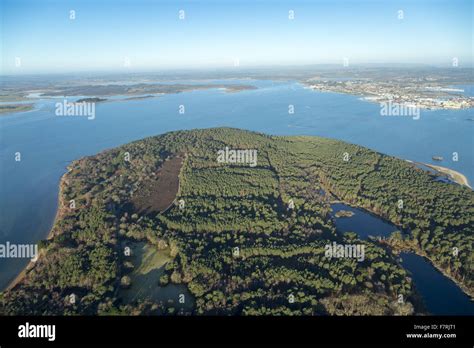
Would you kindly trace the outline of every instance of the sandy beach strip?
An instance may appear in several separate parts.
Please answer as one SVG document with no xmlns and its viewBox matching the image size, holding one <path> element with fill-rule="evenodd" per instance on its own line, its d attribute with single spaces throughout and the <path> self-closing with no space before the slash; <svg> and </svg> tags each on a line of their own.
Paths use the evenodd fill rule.
<svg viewBox="0 0 474 348">
<path fill-rule="evenodd" d="M 440 173 L 448 175 L 452 180 L 461 185 L 468 187 L 472 189 L 466 176 L 461 173 L 449 168 L 444 167 L 436 165 L 424 163 L 421 163 L 424 165 Z"/>
</svg>

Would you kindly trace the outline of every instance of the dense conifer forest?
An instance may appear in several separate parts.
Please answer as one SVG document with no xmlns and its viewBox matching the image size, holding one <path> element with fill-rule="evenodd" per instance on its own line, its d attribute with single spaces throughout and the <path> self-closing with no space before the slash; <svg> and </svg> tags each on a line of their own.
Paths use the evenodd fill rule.
<svg viewBox="0 0 474 348">
<path fill-rule="evenodd" d="M 61 181 L 59 209 L 55 224 L 48 239 L 40 242 L 40 259 L 30 264 L 16 284 L 1 295 L 2 314 L 73 315 L 121 315 L 126 314 L 149 315 L 407 315 L 425 312 L 409 274 L 397 260 L 397 250 L 411 250 L 427 256 L 433 264 L 458 282 L 468 292 L 473 293 L 474 192 L 466 187 L 437 181 L 435 176 L 403 160 L 381 154 L 359 146 L 324 138 L 301 136 L 274 136 L 228 128 L 216 128 L 203 130 L 179 131 L 145 139 L 72 162 Z M 192 307 L 179 307 L 179 297 L 159 302 L 146 297 L 130 302 L 121 296 L 121 289 L 130 285 L 133 270 L 127 249 L 140 241 L 170 257 L 156 281 L 156 287 L 177 284 L 185 286 L 193 300 Z M 336 200 L 365 209 L 397 225 L 400 229 L 387 241 L 358 239 L 357 234 L 337 232 L 331 213 L 331 202 Z M 334 242 L 365 245 L 365 260 L 325 257 L 325 246 Z M 217 152 L 225 148 L 257 150 L 257 164 L 217 162 Z M 156 185 L 170 182 L 169 175 L 179 177 L 175 199 L 167 209 L 157 209 L 168 204 L 145 201 L 160 198 Z M 174 161 L 172 166 L 164 167 L 167 161 Z"/>
</svg>

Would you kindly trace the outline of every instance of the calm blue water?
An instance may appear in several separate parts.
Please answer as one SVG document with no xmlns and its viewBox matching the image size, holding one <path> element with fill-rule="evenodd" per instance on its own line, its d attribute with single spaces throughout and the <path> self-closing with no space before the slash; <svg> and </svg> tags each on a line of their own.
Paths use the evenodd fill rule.
<svg viewBox="0 0 474 348">
<path fill-rule="evenodd" d="M 474 302 L 469 299 L 454 282 L 449 279 L 442 274 L 428 261 L 422 257 L 412 253 L 401 253 L 402 265 L 412 274 L 412 278 L 418 291 L 422 296 L 426 306 L 431 314 L 440 315 L 474 315 Z"/>
<path fill-rule="evenodd" d="M 437 315 L 474 315 L 474 302 L 452 281 L 440 272 L 426 259 L 413 253 L 401 253 L 402 262 L 402 266 L 410 272 L 416 288 L 418 292 L 422 297 L 426 307 L 430 314 Z M 361 239 L 367 239 L 369 235 L 387 237 L 398 228 L 397 227 L 361 209 L 353 208 L 344 204 L 339 203 L 330 205 L 333 209 L 333 217 L 336 212 L 342 210 L 350 210 L 356 214 L 351 217 L 345 217 L 335 218 L 336 227 L 341 232 L 356 232 Z"/>
<path fill-rule="evenodd" d="M 0 243 L 33 243 L 46 237 L 53 221 L 56 209 L 59 180 L 70 161 L 148 136 L 160 134 L 171 130 L 229 126 L 265 132 L 280 135 L 316 135 L 344 140 L 366 146 L 381 152 L 416 161 L 430 162 L 433 155 L 443 156 L 445 161 L 437 163 L 462 172 L 474 183 L 473 122 L 465 120 L 472 116 L 468 110 L 422 112 L 420 121 L 405 117 L 382 117 L 379 113 L 379 105 L 365 102 L 354 96 L 315 92 L 307 89 L 295 82 L 282 82 L 242 80 L 232 82 L 257 85 L 260 89 L 228 94 L 220 90 L 195 91 L 139 100 L 104 102 L 96 105 L 96 119 L 88 120 L 84 117 L 58 117 L 54 115 L 54 103 L 58 100 L 40 100 L 35 111 L 0 117 Z M 27 262 L 26 260 L 0 259 L 0 284 L 2 288 L 11 281 Z M 459 162 L 449 162 L 452 152 L 459 152 Z M 15 152 L 21 152 L 22 162 L 14 162 Z M 291 103 L 295 108 L 295 114 L 289 116 L 288 107 Z M 186 107 L 184 116 L 177 112 L 180 104 Z"/>
<path fill-rule="evenodd" d="M 369 236 L 379 236 L 388 237 L 393 232 L 398 230 L 398 228 L 390 223 L 383 220 L 365 211 L 340 203 L 331 204 L 333 211 L 332 215 L 341 210 L 350 211 L 354 213 L 354 215 L 350 217 L 345 217 L 335 218 L 336 229 L 345 232 L 356 232 L 361 239 L 368 239 Z"/>
</svg>

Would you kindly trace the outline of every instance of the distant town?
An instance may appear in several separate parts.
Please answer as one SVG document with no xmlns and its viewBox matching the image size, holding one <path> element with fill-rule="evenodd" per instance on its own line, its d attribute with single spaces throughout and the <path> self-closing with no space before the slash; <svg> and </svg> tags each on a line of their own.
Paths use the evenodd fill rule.
<svg viewBox="0 0 474 348">
<path fill-rule="evenodd" d="M 415 108 L 426 109 L 462 109 L 474 107 L 474 98 L 469 96 L 463 95 L 464 89 L 442 85 L 437 78 L 425 78 L 413 77 L 405 80 L 392 80 L 380 81 L 369 79 L 336 80 L 323 78 L 324 79 L 317 78 L 311 79 L 306 82 L 307 86 L 314 90 L 327 92 L 344 93 L 363 96 L 365 100 L 381 103 L 390 102 Z"/>
</svg>

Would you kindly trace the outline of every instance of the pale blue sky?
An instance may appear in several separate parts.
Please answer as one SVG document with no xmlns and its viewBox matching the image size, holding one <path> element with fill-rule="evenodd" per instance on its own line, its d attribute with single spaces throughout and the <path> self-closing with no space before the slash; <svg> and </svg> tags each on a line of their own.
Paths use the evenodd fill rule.
<svg viewBox="0 0 474 348">
<path fill-rule="evenodd" d="M 341 63 L 346 56 L 351 64 L 366 63 L 420 63 L 450 65 L 453 57 L 458 57 L 460 66 L 472 66 L 473 54 L 473 0 L 358 0 L 268 1 L 242 1 L 223 0 L 217 1 L 105 0 L 1 0 L 2 74 L 90 71 L 147 71 L 178 68 L 232 67 L 237 58 L 242 68 L 250 66 Z M 289 10 L 294 10 L 295 20 L 288 19 Z M 69 20 L 70 10 L 75 10 L 75 20 Z M 186 18 L 179 20 L 179 10 L 184 10 Z M 15 67 L 15 57 L 20 57 L 21 67 Z M 398 19 L 398 10 L 403 10 L 403 19 Z M 128 59 L 130 66 L 125 66 Z"/>
</svg>

